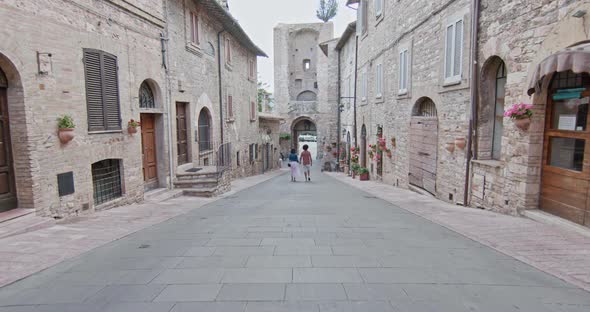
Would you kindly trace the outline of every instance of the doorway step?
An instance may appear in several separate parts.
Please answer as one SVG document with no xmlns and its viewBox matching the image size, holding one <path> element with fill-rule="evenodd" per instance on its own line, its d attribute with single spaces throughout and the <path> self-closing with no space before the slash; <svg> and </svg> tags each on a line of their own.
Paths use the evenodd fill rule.
<svg viewBox="0 0 590 312">
<path fill-rule="evenodd" d="M 157 188 L 144 193 L 144 202 L 149 203 L 158 203 L 163 202 L 167 200 L 179 197 L 183 195 L 183 191 L 181 190 L 175 190 L 177 189 L 170 190 L 166 188 Z"/>
<path fill-rule="evenodd" d="M 521 214 L 525 217 L 544 224 L 553 225 L 562 228 L 577 232 L 578 233 L 587 237 L 590 237 L 590 228 L 570 221 L 548 213 L 538 209 L 533 209 L 531 210 L 524 210 Z"/>
<path fill-rule="evenodd" d="M 212 197 L 222 193 L 221 182 L 222 174 L 216 171 L 215 168 L 204 167 L 202 170 L 192 170 L 188 169 L 177 173 L 174 183 L 175 188 L 183 190 L 183 195 L 187 196 L 206 197 Z"/>
<path fill-rule="evenodd" d="M 34 209 L 29 209 L 19 208 L 0 213 L 0 239 L 3 238 L 30 232 L 49 227 L 55 224 L 55 220 L 53 218 L 36 216 Z"/>
</svg>

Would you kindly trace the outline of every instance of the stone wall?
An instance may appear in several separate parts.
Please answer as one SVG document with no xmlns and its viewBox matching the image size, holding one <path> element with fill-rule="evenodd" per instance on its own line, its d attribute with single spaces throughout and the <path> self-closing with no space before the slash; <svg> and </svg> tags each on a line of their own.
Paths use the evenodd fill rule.
<svg viewBox="0 0 590 312">
<path fill-rule="evenodd" d="M 570 1 L 503 1 L 482 0 L 479 51 L 478 55 L 481 75 L 487 70 L 486 65 L 494 58 L 499 58 L 506 64 L 507 78 L 505 97 L 505 107 L 515 103 L 534 103 L 534 115 L 530 130 L 526 132 L 518 130 L 512 121 L 505 117 L 503 125 L 501 159 L 491 161 L 484 151 L 491 138 L 480 125 L 478 130 L 479 158 L 474 164 L 471 191 L 471 205 L 511 214 L 517 214 L 526 209 L 535 209 L 539 207 L 543 143 L 545 108 L 547 93 L 543 92 L 530 97 L 526 93 L 529 82 L 536 66 L 546 57 L 577 42 L 589 39 L 590 26 L 587 21 L 589 17 L 578 18 L 571 16 L 578 10 L 590 11 L 590 0 Z M 480 91 L 480 106 L 487 102 L 485 97 L 490 93 L 483 84 Z M 480 115 L 487 107 L 480 107 Z"/>
<path fill-rule="evenodd" d="M 436 174 L 436 196 L 442 200 L 462 204 L 464 191 L 466 151 L 458 149 L 451 153 L 444 149 L 445 142 L 454 142 L 455 138 L 466 138 L 469 115 L 469 53 L 471 29 L 470 1 L 466 0 L 420 0 L 396 2 L 384 1 L 383 15 L 376 17 L 372 0 L 368 4 L 368 30 L 358 36 L 357 119 L 357 138 L 360 144 L 362 126 L 365 125 L 367 130 L 367 144 L 376 144 L 378 124 L 383 127 L 383 134 L 393 154 L 393 158 L 383 157 L 383 176 L 378 176 L 375 162 L 369 161 L 367 165 L 372 171 L 371 176 L 386 183 L 402 187 L 409 187 L 409 147 L 413 144 L 409 138 L 409 128 L 412 111 L 417 102 L 425 98 L 430 98 L 436 106 L 438 123 Z M 445 85 L 444 78 L 445 33 L 447 24 L 462 17 L 464 22 L 461 78 L 458 83 Z M 406 48 L 409 53 L 409 78 L 408 93 L 399 95 L 399 51 Z M 355 39 L 353 35 L 343 48 L 343 73 L 341 83 L 346 85 L 350 76 L 354 76 L 353 52 Z M 343 126 L 351 133 L 351 139 L 354 143 L 354 135 L 351 103 L 344 102 Z M 376 89 L 376 70 L 378 63 L 384 67 L 383 94 L 381 98 L 377 98 Z M 368 88 L 366 99 L 360 94 L 363 74 L 367 74 Z M 391 138 L 395 138 L 396 146 L 392 148 Z"/>
<path fill-rule="evenodd" d="M 38 214 L 44 216 L 65 217 L 114 205 L 139 201 L 143 198 L 143 187 L 141 145 L 141 135 L 129 135 L 126 130 L 126 124 L 129 119 L 139 119 L 139 109 L 138 94 L 141 83 L 149 77 L 157 86 L 164 87 L 165 83 L 159 37 L 164 25 L 158 14 L 148 16 L 125 1 L 17 1 L 7 0 L 0 3 L 0 17 L 5 22 L 0 33 L 3 39 L 0 43 L 0 65 L 12 80 L 9 89 L 9 109 L 17 192 L 20 207 L 36 209 Z M 89 133 L 87 121 L 83 56 L 83 48 L 97 49 L 116 55 L 118 63 L 119 98 L 123 130 L 103 133 Z M 98 207 L 94 207 L 91 164 L 102 159 L 118 159 L 122 161 L 124 194 L 121 199 Z M 57 138 L 57 117 L 69 113 L 76 123 L 75 140 L 63 146 Z M 58 197 L 57 174 L 72 171 L 74 176 L 75 194 Z M 151 0 L 136 0 L 133 4 L 160 7 L 161 1 Z M 162 155 L 161 161 L 166 162 L 166 156 Z"/>
</svg>

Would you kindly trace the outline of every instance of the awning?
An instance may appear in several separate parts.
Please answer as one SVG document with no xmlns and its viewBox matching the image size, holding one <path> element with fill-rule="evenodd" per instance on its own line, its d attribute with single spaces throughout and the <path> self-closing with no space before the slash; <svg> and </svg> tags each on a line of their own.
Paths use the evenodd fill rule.
<svg viewBox="0 0 590 312">
<path fill-rule="evenodd" d="M 570 70 L 575 73 L 590 73 L 590 41 L 586 41 L 563 50 L 551 55 L 543 60 L 537 67 L 534 74 L 529 83 L 528 91 L 527 92 L 529 96 L 535 93 L 539 93 L 544 79 L 548 75 L 558 72 L 568 71 Z"/>
</svg>

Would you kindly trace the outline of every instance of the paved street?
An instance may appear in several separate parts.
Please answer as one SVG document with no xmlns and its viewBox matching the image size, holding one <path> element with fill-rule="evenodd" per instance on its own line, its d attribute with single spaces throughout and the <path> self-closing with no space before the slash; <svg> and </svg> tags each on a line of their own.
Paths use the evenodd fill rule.
<svg viewBox="0 0 590 312">
<path fill-rule="evenodd" d="M 286 174 L 141 231 L 0 289 L 0 312 L 51 311 L 145 311 L 149 312 L 244 311 L 339 311 L 495 311 L 590 311 L 589 293 L 393 205 L 317 172 L 312 183 L 290 183 Z"/>
</svg>

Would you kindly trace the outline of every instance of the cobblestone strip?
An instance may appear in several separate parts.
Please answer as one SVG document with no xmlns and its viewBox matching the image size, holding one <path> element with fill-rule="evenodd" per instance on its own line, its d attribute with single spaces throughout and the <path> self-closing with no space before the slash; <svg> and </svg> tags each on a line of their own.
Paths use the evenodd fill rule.
<svg viewBox="0 0 590 312">
<path fill-rule="evenodd" d="M 4 286 L 98 247 L 138 231 L 185 213 L 189 211 L 271 179 L 286 172 L 279 170 L 264 174 L 237 180 L 232 182 L 232 190 L 227 193 L 215 198 L 182 197 L 158 203 L 135 204 L 98 212 L 91 215 L 72 218 L 51 227 L 32 232 L 0 239 L 0 287 Z"/>
<path fill-rule="evenodd" d="M 590 291 L 590 238 L 575 232 L 552 225 L 547 225 L 525 218 L 499 214 L 483 210 L 451 205 L 430 197 L 418 194 L 408 190 L 373 181 L 364 181 L 354 180 L 344 174 L 326 173 L 331 177 L 378 197 L 422 217 L 490 247 L 543 271 L 584 289 Z"/>
</svg>

